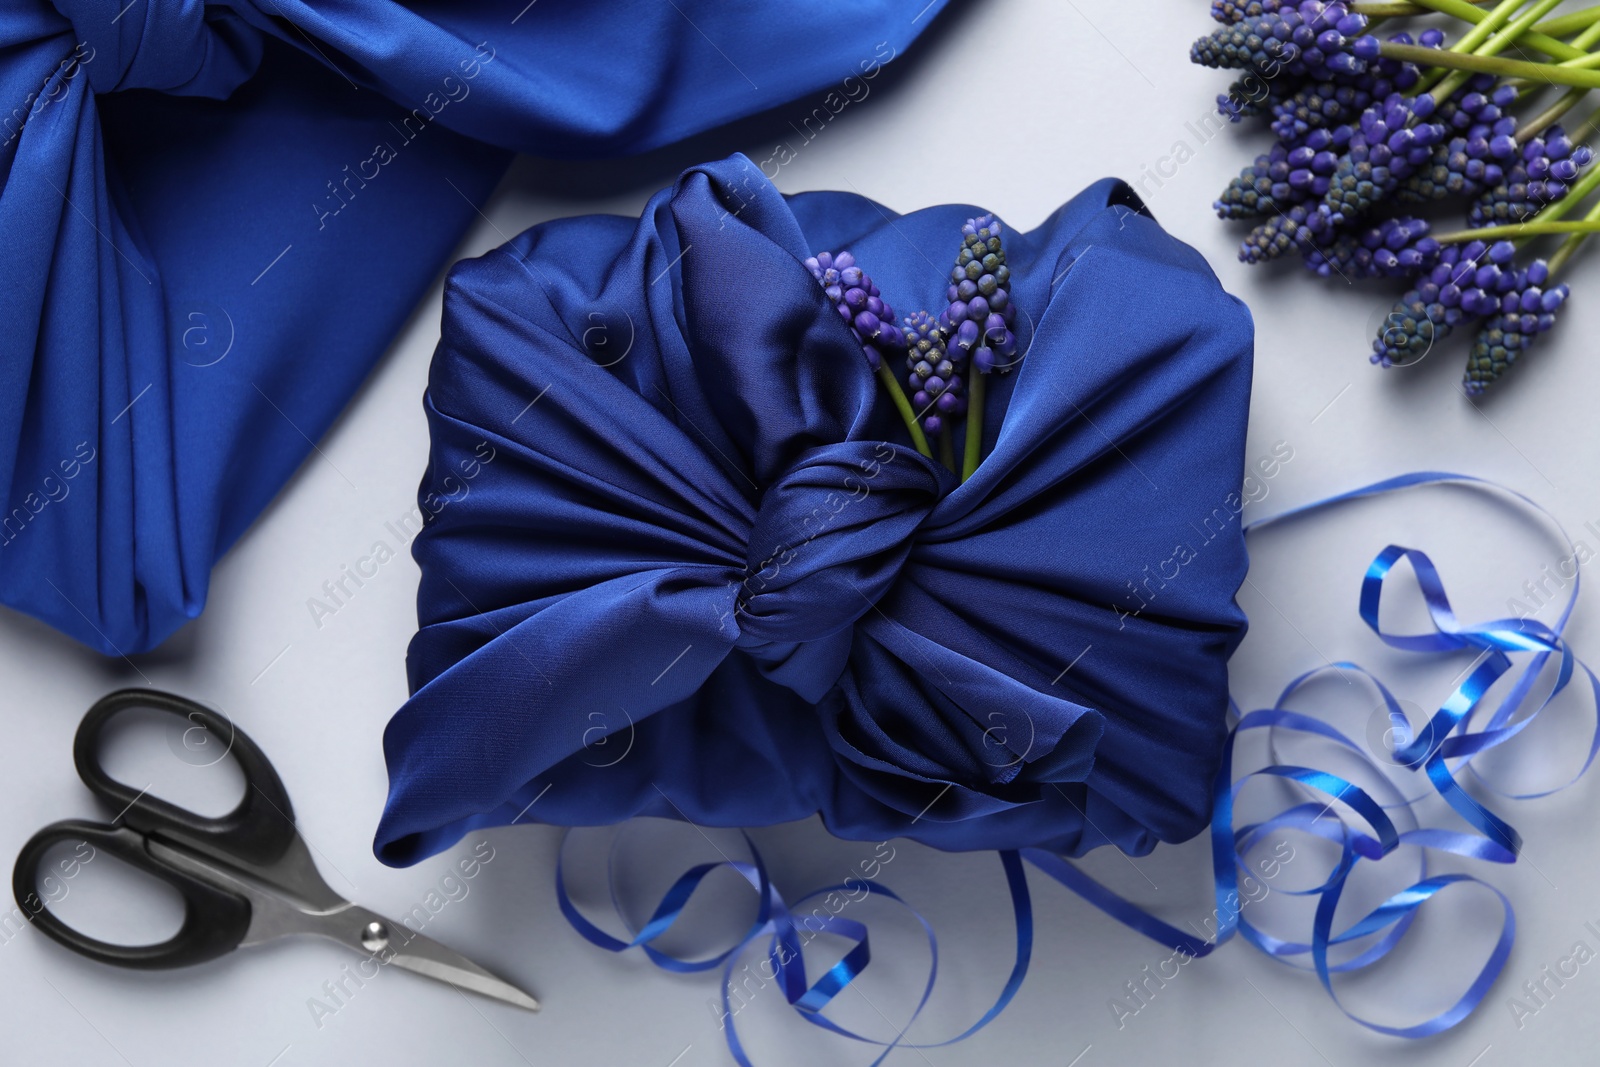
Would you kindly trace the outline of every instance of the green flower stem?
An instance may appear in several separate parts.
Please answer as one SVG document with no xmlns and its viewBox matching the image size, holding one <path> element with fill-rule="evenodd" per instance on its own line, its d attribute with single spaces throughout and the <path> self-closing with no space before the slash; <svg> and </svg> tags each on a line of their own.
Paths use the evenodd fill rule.
<svg viewBox="0 0 1600 1067">
<path fill-rule="evenodd" d="M 1543 132 L 1558 120 L 1568 111 L 1587 96 L 1589 89 L 1571 89 L 1544 111 L 1534 116 L 1521 125 L 1515 137 L 1517 144 L 1525 144 Z"/>
<path fill-rule="evenodd" d="M 1451 47 L 1450 50 L 1464 53 L 1474 51 L 1494 33 L 1513 18 L 1519 10 L 1526 6 L 1528 0 L 1502 0 L 1489 12 L 1482 15 L 1482 20 Z M 1423 6 L 1434 6 L 1431 2 Z"/>
<path fill-rule="evenodd" d="M 1561 60 L 1558 65 L 1570 69 L 1591 69 L 1600 66 L 1600 53 L 1593 53 L 1589 50 L 1600 40 L 1600 21 L 1589 27 L 1570 42 L 1577 55 Z M 1541 71 L 1538 75 L 1518 80 L 1518 87 L 1524 91 L 1544 89 L 1551 85 L 1551 79 Z M 1546 65 L 1536 64 L 1542 68 Z"/>
<path fill-rule="evenodd" d="M 979 465 L 983 430 L 983 418 L 987 375 L 976 371 L 975 367 L 969 385 L 968 407 L 961 478 L 963 482 L 971 477 Z"/>
<path fill-rule="evenodd" d="M 1531 8 L 1510 22 L 1488 39 L 1470 49 L 1476 56 L 1493 56 L 1517 42 L 1537 21 L 1565 0 L 1539 0 Z M 1471 74 L 1457 69 L 1436 83 L 1435 100 L 1445 100 L 1469 80 Z M 1476 33 L 1489 25 L 1493 18 L 1493 14 L 1459 42 L 1451 51 L 1469 51 L 1463 45 Z M 1527 0 L 1507 0 L 1495 13 L 1512 5 L 1519 7 Z"/>
<path fill-rule="evenodd" d="M 957 469 L 951 427 L 947 424 L 941 431 L 939 436 L 940 460 L 944 465 L 954 473 Z"/>
<path fill-rule="evenodd" d="M 1539 0 L 1532 8 L 1511 22 L 1491 39 L 1475 50 L 1477 54 L 1488 55 L 1496 54 L 1511 44 L 1515 43 L 1535 26 L 1539 19 L 1561 4 L 1565 0 Z"/>
<path fill-rule="evenodd" d="M 1454 243 L 1501 238 L 1517 240 L 1521 245 L 1538 236 L 1562 233 L 1576 234 L 1576 239 L 1596 231 L 1600 226 L 1592 226 L 1589 221 L 1597 216 L 1593 211 L 1583 222 L 1563 223 L 1559 221 L 1600 186 L 1600 166 L 1590 168 L 1561 201 L 1545 206 L 1531 222 L 1449 232 L 1432 236 L 1441 243 Z"/>
<path fill-rule="evenodd" d="M 1475 240 L 1493 241 L 1499 239 L 1516 239 L 1557 234 L 1589 234 L 1600 231 L 1600 222 L 1582 221 L 1536 221 L 1455 231 L 1434 236 L 1434 240 L 1442 244 L 1469 242 Z"/>
<path fill-rule="evenodd" d="M 1568 131 L 1569 137 L 1576 143 L 1583 143 L 1600 129 L 1600 109 L 1595 109 Z"/>
<path fill-rule="evenodd" d="M 924 457 L 933 458 L 927 439 L 913 409 L 909 399 L 889 366 L 888 359 L 883 359 L 880 363 L 877 374 L 908 429 L 914 445 Z"/>
<path fill-rule="evenodd" d="M 1365 15 L 1370 18 L 1399 17 L 1424 15 L 1436 10 L 1445 12 L 1467 21 L 1479 21 L 1485 14 L 1476 10 L 1474 4 L 1482 5 L 1496 2 L 1492 0 L 1439 0 L 1429 4 L 1423 0 L 1356 0 L 1348 5 L 1352 13 Z M 1456 14 L 1456 8 L 1471 8 L 1475 15 Z M 1443 4 L 1448 6 L 1440 7 L 1435 4 Z"/>
<path fill-rule="evenodd" d="M 1600 229 L 1600 203 L 1597 203 L 1584 218 L 1583 222 L 1591 224 L 1594 228 L 1587 232 L 1576 233 L 1565 241 L 1548 262 L 1552 276 L 1562 268 L 1578 250 L 1590 234 Z"/>
<path fill-rule="evenodd" d="M 1590 67 L 1595 65 L 1600 56 L 1592 55 L 1589 50 L 1600 40 L 1600 21 L 1596 21 L 1570 42 L 1575 55 L 1568 57 L 1556 56 L 1563 66 L 1572 67 Z M 1516 83 L 1519 89 L 1524 93 L 1541 90 L 1550 86 L 1550 81 L 1542 76 L 1537 78 L 1519 79 Z M 1574 89 L 1570 95 L 1576 98 L 1581 98 L 1581 93 L 1588 91 Z M 1518 139 L 1520 143 L 1524 143 L 1526 139 L 1519 131 Z"/>
<path fill-rule="evenodd" d="M 1556 224 L 1600 186 L 1600 167 L 1592 167 L 1574 186 L 1567 196 L 1554 204 L 1548 204 L 1538 213 L 1533 222 L 1549 226 Z M 1564 252 L 1563 262 L 1573 254 L 1587 235 L 1577 234 L 1569 238 L 1558 251 L 1557 256 Z M 1538 235 L 1530 235 L 1516 240 L 1520 248 Z M 1592 121 L 1596 116 L 1590 115 Z"/>
<path fill-rule="evenodd" d="M 1593 6 L 1548 20 L 1535 27 L 1537 31 L 1555 37 L 1565 38 L 1590 26 L 1600 19 L 1600 6 Z"/>
<path fill-rule="evenodd" d="M 1416 46 L 1385 42 L 1380 45 L 1381 55 L 1426 66 L 1449 68 L 1459 72 L 1494 74 L 1503 77 L 1521 78 L 1589 89 L 1600 88 L 1600 72 L 1579 67 L 1504 59 L 1497 56 L 1484 56 L 1443 51 Z M 1595 55 L 1595 62 L 1600 63 L 1600 55 Z"/>
<path fill-rule="evenodd" d="M 1585 54 L 1563 61 L 1563 65 L 1573 66 L 1588 65 L 1595 57 L 1589 53 L 1594 45 L 1600 41 L 1600 22 L 1596 22 L 1570 41 L 1571 45 Z"/>
<path fill-rule="evenodd" d="M 1581 58 L 1582 49 L 1558 39 L 1579 31 L 1600 18 L 1600 6 L 1537 24 L 1521 36 L 1520 42 L 1558 60 Z M 1414 0 L 1416 7 L 1450 15 L 1464 21 L 1480 24 L 1490 17 L 1489 13 L 1464 0 Z"/>
<path fill-rule="evenodd" d="M 1537 222 L 1552 223 L 1564 217 L 1600 186 L 1600 166 L 1593 167 L 1574 186 L 1566 198 L 1543 209 L 1536 218 Z M 1571 235 L 1562 245 L 1551 259 L 1552 272 L 1560 265 L 1565 264 L 1578 249 L 1589 234 L 1580 233 Z M 1585 222 L 1600 219 L 1600 203 L 1585 216 Z M 1596 116 L 1590 115 L 1590 121 L 1594 120 Z"/>
</svg>

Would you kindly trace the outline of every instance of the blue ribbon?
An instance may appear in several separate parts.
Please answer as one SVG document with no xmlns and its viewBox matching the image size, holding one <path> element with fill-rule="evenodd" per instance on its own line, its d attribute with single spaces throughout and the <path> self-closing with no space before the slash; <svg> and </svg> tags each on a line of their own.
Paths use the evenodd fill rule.
<svg viewBox="0 0 1600 1067">
<path fill-rule="evenodd" d="M 614 953 L 638 947 L 658 966 L 678 974 L 724 967 L 721 995 L 727 1044 L 739 1067 L 753 1067 L 739 1039 L 728 991 L 735 966 L 747 947 L 765 935 L 767 960 L 772 977 L 789 1003 L 805 1021 L 840 1036 L 883 1048 L 873 1065 L 881 1063 L 895 1047 L 925 1049 L 959 1043 L 987 1025 L 1005 1009 L 1020 988 L 1031 960 L 1033 925 L 1030 897 L 1020 855 L 1015 851 L 999 852 L 1014 910 L 1017 948 L 1012 970 L 997 1000 L 977 1021 L 952 1038 L 929 1044 L 911 1044 L 902 1040 L 931 998 L 938 974 L 938 942 L 930 923 L 895 892 L 870 878 L 824 887 L 799 898 L 791 909 L 769 879 L 762 856 L 746 834 L 743 838 L 752 858 L 749 862 L 728 860 L 694 866 L 674 881 L 644 926 L 628 941 L 612 936 L 582 916 L 567 891 L 564 871 L 566 839 L 557 860 L 556 885 L 559 907 L 574 929 L 589 942 Z M 794 912 L 812 900 L 837 892 L 855 892 L 862 890 L 903 906 L 923 929 L 930 951 L 930 971 L 919 1002 L 904 1026 L 886 1042 L 845 1029 L 820 1013 L 829 1003 L 865 970 L 871 958 L 869 931 L 863 923 L 836 914 L 807 916 L 797 921 Z M 665 935 L 680 918 L 690 898 L 713 870 L 731 868 L 756 890 L 760 906 L 754 922 L 733 946 L 707 959 L 689 961 L 658 950 L 650 943 Z M 801 927 L 814 935 L 827 933 L 854 943 L 844 956 L 813 983 L 807 982 Z"/>
<path fill-rule="evenodd" d="M 1529 619 L 1498 619 L 1472 626 L 1459 623 L 1432 560 L 1420 551 L 1390 544 L 1369 565 L 1361 587 L 1360 617 L 1387 646 L 1428 655 L 1475 650 L 1481 658 L 1415 737 L 1393 693 L 1375 675 L 1354 663 L 1340 662 L 1308 671 L 1290 681 L 1272 707 L 1237 716 L 1213 790 L 1211 833 L 1217 931 L 1210 941 L 1178 929 L 1100 885 L 1063 857 L 1036 848 L 1000 852 L 1016 919 L 1016 962 L 997 1000 L 977 1021 L 947 1041 L 917 1045 L 903 1039 L 930 999 L 938 973 L 938 942 L 927 920 L 893 891 L 871 880 L 824 887 L 797 900 L 794 909 L 828 893 L 864 890 L 905 907 L 925 931 L 932 961 L 923 994 L 905 1026 L 885 1042 L 843 1028 L 821 1014 L 837 995 L 864 972 L 872 957 L 866 925 L 837 915 L 796 920 L 747 836 L 751 861 L 701 864 L 679 876 L 645 925 L 627 942 L 608 934 L 580 914 L 566 890 L 562 859 L 557 864 L 557 894 L 562 912 L 582 937 L 611 952 L 638 948 L 666 971 L 691 972 L 723 967 L 722 997 L 728 1046 L 740 1067 L 752 1067 L 737 1035 L 728 994 L 735 964 L 749 945 L 765 936 L 768 965 L 788 1002 L 806 1021 L 835 1034 L 883 1048 L 874 1065 L 896 1048 L 933 1048 L 960 1042 L 993 1021 L 1011 1001 L 1027 973 L 1032 947 L 1032 912 L 1023 861 L 1125 925 L 1191 959 L 1207 956 L 1237 935 L 1276 961 L 1314 972 L 1339 1011 L 1366 1028 L 1397 1037 L 1422 1038 L 1456 1026 L 1480 1005 L 1505 965 L 1515 938 L 1515 914 L 1510 900 L 1495 887 L 1468 874 L 1428 875 L 1429 850 L 1502 865 L 1516 862 L 1523 841 L 1512 826 L 1469 796 L 1456 777 L 1464 770 L 1499 797 L 1514 800 L 1547 796 L 1580 780 L 1600 753 L 1600 680 L 1562 640 L 1580 590 L 1576 574 L 1567 601 L 1553 626 Z M 1496 945 L 1464 993 L 1448 1010 L 1408 1027 L 1387 1026 L 1355 1015 L 1341 1003 L 1332 979 L 1379 963 L 1403 940 L 1423 906 L 1452 886 L 1480 886 L 1499 898 L 1504 917 Z M 1238 875 L 1253 847 L 1281 830 L 1311 834 L 1340 845 L 1340 858 L 1321 885 L 1283 893 L 1319 897 L 1308 942 L 1283 940 L 1253 926 L 1243 914 Z M 1596 727 L 1581 767 L 1572 777 L 1548 790 L 1520 793 L 1498 790 L 1473 766 L 1476 757 L 1517 737 L 1565 690 L 1578 669 L 1587 677 L 1597 710 Z M 1408 798 L 1391 784 L 1366 749 L 1326 722 L 1288 705 L 1307 684 L 1331 669 L 1360 676 L 1379 692 L 1393 727 L 1395 765 L 1423 775 L 1428 787 Z M 760 904 L 753 924 L 734 946 L 705 960 L 690 961 L 666 954 L 651 944 L 671 929 L 706 876 L 729 866 L 756 890 Z M 1274 761 L 1276 731 L 1299 733 L 1339 747 L 1378 771 L 1388 803 L 1345 778 L 1317 768 L 1274 762 L 1234 778 L 1235 747 L 1241 733 L 1265 729 Z M 1419 879 L 1340 931 L 1334 929 L 1334 917 L 1344 889 L 1359 864 L 1382 862 L 1403 846 L 1419 849 Z M 1323 499 L 1247 525 L 1246 534 L 1346 503 L 1415 487 L 1452 483 L 1504 493 L 1555 525 L 1573 556 L 1572 540 L 1551 514 L 1523 494 L 1482 478 L 1443 472 L 1413 472 Z M 1384 583 L 1401 561 L 1411 564 L 1434 628 L 1432 633 L 1393 634 L 1383 631 L 1378 618 Z M 1235 826 L 1235 800 L 1246 785 L 1259 778 L 1291 781 L 1323 797 L 1296 804 L 1260 822 Z M 807 981 L 800 925 L 853 943 L 844 956 L 812 984 Z M 1413 806 L 1432 789 L 1466 822 L 1471 832 L 1421 825 Z M 1528 656 L 1498 707 L 1484 715 L 1482 698 L 1524 655 Z M 1555 680 L 1543 698 L 1533 703 L 1534 686 L 1552 656 L 1559 660 Z M 1329 961 L 1330 948 L 1377 938 L 1349 960 Z"/>
</svg>

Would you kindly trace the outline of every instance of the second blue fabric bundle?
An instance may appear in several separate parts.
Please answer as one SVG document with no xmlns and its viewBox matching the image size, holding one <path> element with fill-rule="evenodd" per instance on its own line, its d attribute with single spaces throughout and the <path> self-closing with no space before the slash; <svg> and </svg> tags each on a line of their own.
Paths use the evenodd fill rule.
<svg viewBox="0 0 1600 1067">
<path fill-rule="evenodd" d="M 1007 238 L 1023 362 L 989 389 L 984 462 L 966 483 L 912 449 L 851 333 L 802 262 L 817 251 L 849 249 L 896 307 L 940 306 L 968 207 L 944 206 L 897 217 L 865 198 L 834 192 L 782 197 L 747 158 L 692 169 L 633 220 L 596 216 L 550 222 L 453 271 L 426 404 L 434 443 L 421 497 L 433 519 L 414 544 L 423 575 L 409 669 L 412 694 L 385 734 L 392 793 L 376 838 L 379 857 L 401 865 L 441 850 L 472 828 L 525 820 L 592 826 L 650 814 L 721 826 L 764 825 L 821 814 L 832 833 L 864 840 L 904 835 L 947 850 L 1036 846 L 1072 855 L 1111 841 L 1132 854 L 1200 831 L 1226 733 L 1226 661 L 1245 631 L 1234 596 L 1247 568 L 1238 514 L 1253 335 L 1248 315 L 1194 251 L 1162 232 L 1121 182 L 1093 185 L 1033 231 Z M 470 495 L 448 488 L 472 476 Z"/>
</svg>

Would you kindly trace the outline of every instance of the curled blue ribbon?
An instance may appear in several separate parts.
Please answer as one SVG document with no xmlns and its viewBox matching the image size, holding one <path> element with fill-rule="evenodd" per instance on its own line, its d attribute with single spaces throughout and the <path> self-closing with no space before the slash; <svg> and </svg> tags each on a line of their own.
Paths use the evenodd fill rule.
<svg viewBox="0 0 1600 1067">
<path fill-rule="evenodd" d="M 737 1035 L 735 1016 L 728 994 L 735 966 L 747 947 L 764 937 L 771 974 L 789 1003 L 807 1022 L 840 1036 L 883 1048 L 873 1064 L 879 1064 L 896 1048 L 928 1049 L 958 1043 L 985 1027 L 1005 1009 L 1020 988 L 1031 959 L 1033 928 L 1031 901 L 1021 859 L 1016 851 L 997 852 L 1004 869 L 1015 915 L 1016 953 L 1012 970 L 996 1001 L 979 1019 L 954 1037 L 930 1044 L 909 1044 L 903 1039 L 925 1007 L 936 985 L 939 959 L 937 939 L 930 923 L 898 894 L 870 878 L 823 887 L 801 896 L 791 908 L 770 881 L 762 857 L 747 834 L 743 837 L 752 859 L 748 862 L 730 860 L 696 865 L 675 880 L 642 928 L 627 942 L 601 929 L 580 913 L 565 887 L 565 838 L 555 871 L 559 909 L 580 936 L 599 947 L 615 953 L 638 947 L 660 968 L 681 974 L 724 967 L 721 991 L 727 1045 L 739 1067 L 753 1067 Z M 821 1014 L 829 1003 L 865 970 L 872 956 L 867 925 L 839 915 L 809 915 L 797 921 L 795 912 L 810 901 L 835 892 L 863 890 L 903 906 L 923 929 L 930 951 L 930 969 L 921 997 L 906 1023 L 889 1042 L 871 1038 L 843 1027 Z M 759 902 L 756 920 L 734 945 L 706 959 L 689 961 L 663 952 L 652 945 L 675 925 L 696 890 L 714 870 L 729 867 L 756 890 Z M 846 954 L 813 983 L 808 983 L 800 928 L 813 934 L 827 933 L 853 942 Z"/>
<path fill-rule="evenodd" d="M 582 937 L 611 952 L 640 948 L 659 967 L 680 973 L 723 967 L 722 996 L 728 1046 L 740 1067 L 752 1067 L 737 1035 L 728 994 L 735 963 L 747 947 L 765 936 L 768 963 L 789 1004 L 809 1023 L 844 1037 L 883 1048 L 874 1065 L 896 1048 L 933 1048 L 961 1041 L 986 1026 L 1006 1008 L 1025 978 L 1031 954 L 1033 920 L 1023 861 L 1118 921 L 1178 953 L 1204 958 L 1237 935 L 1277 962 L 1314 972 L 1339 1011 L 1370 1030 L 1397 1037 L 1420 1038 L 1443 1032 L 1470 1016 L 1481 1004 L 1509 958 L 1515 935 L 1515 909 L 1502 891 L 1470 874 L 1428 874 L 1430 850 L 1499 865 L 1515 863 L 1523 843 L 1515 828 L 1467 794 L 1456 777 L 1464 770 L 1492 792 L 1510 801 L 1547 796 L 1579 781 L 1600 753 L 1600 680 L 1562 640 L 1580 590 L 1576 574 L 1566 603 L 1552 626 L 1532 619 L 1498 619 L 1470 626 L 1458 621 L 1433 562 L 1421 552 L 1391 544 L 1375 557 L 1362 582 L 1359 616 L 1387 646 L 1428 655 L 1476 650 L 1479 660 L 1415 737 L 1392 691 L 1374 674 L 1349 661 L 1316 668 L 1291 679 L 1273 706 L 1237 716 L 1213 790 L 1211 838 L 1217 929 L 1211 941 L 1178 929 L 1107 889 L 1060 855 L 1033 848 L 1000 852 L 1016 919 L 1016 962 L 997 1000 L 978 1020 L 953 1038 L 921 1046 L 903 1040 L 930 998 L 938 973 L 938 942 L 927 920 L 892 890 L 870 880 L 818 889 L 788 907 L 747 836 L 752 861 L 699 864 L 678 877 L 646 924 L 627 942 L 605 932 L 580 914 L 567 892 L 561 859 L 557 865 L 557 894 L 562 912 Z M 1495 946 L 1462 995 L 1446 1010 L 1411 1026 L 1389 1026 L 1356 1015 L 1341 1003 L 1332 978 L 1376 965 L 1401 943 L 1424 904 L 1457 886 L 1479 886 L 1501 901 L 1504 918 Z M 915 1010 L 891 1040 L 879 1041 L 838 1026 L 821 1013 L 835 997 L 864 972 L 872 957 L 866 925 L 837 915 L 796 920 L 794 910 L 819 896 L 860 888 L 905 907 L 925 931 L 932 957 L 927 982 Z M 1308 833 L 1340 845 L 1340 858 L 1320 885 L 1283 893 L 1318 898 L 1309 941 L 1286 941 L 1255 927 L 1243 915 L 1238 876 L 1252 848 L 1280 830 Z M 1497 789 L 1473 766 L 1476 757 L 1521 735 L 1566 687 L 1581 669 L 1597 708 L 1595 730 L 1582 765 L 1572 777 L 1547 790 L 1519 793 Z M 1331 669 L 1356 674 L 1379 692 L 1394 730 L 1394 765 L 1422 774 L 1428 786 L 1415 796 L 1403 796 L 1363 747 L 1323 720 L 1289 706 L 1306 685 Z M 705 960 L 687 961 L 653 948 L 712 870 L 729 866 L 754 888 L 760 901 L 756 919 L 737 944 Z M 1296 732 L 1336 746 L 1376 769 L 1388 803 L 1346 778 L 1314 767 L 1274 762 L 1234 777 L 1235 747 L 1241 734 L 1255 730 Z M 1522 494 L 1486 479 L 1444 472 L 1414 472 L 1345 492 L 1246 525 L 1246 534 L 1349 502 L 1416 487 L 1452 483 L 1503 493 L 1552 523 L 1573 554 L 1572 539 L 1550 513 Z M 1342 893 L 1359 864 L 1383 862 L 1403 846 L 1419 849 L 1419 878 L 1340 931 L 1333 924 Z M 1432 633 L 1390 634 L 1379 625 L 1379 609 L 1385 582 L 1402 560 L 1411 565 L 1434 628 Z M 1235 800 L 1257 778 L 1291 781 L 1323 798 L 1293 805 L 1260 822 L 1235 826 Z M 799 925 L 853 942 L 846 954 L 813 983 L 808 983 Z M 1422 824 L 1412 807 L 1432 790 L 1470 827 L 1471 833 Z M 1485 714 L 1484 696 L 1527 655 L 1500 705 Z M 1535 704 L 1534 687 L 1552 656 L 1559 661 L 1554 683 Z M 1374 941 L 1350 959 L 1330 961 L 1330 948 Z"/>
</svg>

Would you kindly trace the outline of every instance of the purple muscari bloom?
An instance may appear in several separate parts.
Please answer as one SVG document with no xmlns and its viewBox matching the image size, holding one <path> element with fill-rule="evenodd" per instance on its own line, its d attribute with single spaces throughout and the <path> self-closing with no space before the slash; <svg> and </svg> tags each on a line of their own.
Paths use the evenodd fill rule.
<svg viewBox="0 0 1600 1067">
<path fill-rule="evenodd" d="M 1424 357 L 1435 343 L 1444 340 L 1461 322 L 1489 314 L 1492 295 L 1477 286 L 1478 275 L 1485 265 L 1493 269 L 1488 279 L 1492 288 L 1500 288 L 1505 272 L 1492 260 L 1503 257 L 1504 249 L 1494 249 L 1480 240 L 1464 244 L 1451 244 L 1441 249 L 1437 263 L 1417 280 L 1415 287 L 1406 293 L 1390 312 L 1373 344 L 1372 362 L 1387 367 L 1412 364 Z"/>
<path fill-rule="evenodd" d="M 912 405 L 922 418 L 924 429 L 931 434 L 940 433 L 946 421 L 958 418 L 968 410 L 965 389 L 966 357 L 964 349 L 952 351 L 947 348 L 947 335 L 936 319 L 926 311 L 916 311 L 908 315 L 903 326 L 908 348 L 906 362 Z M 968 320 L 962 327 L 971 326 L 975 336 L 978 326 Z"/>
<path fill-rule="evenodd" d="M 1437 109 L 1436 120 L 1447 124 L 1454 132 L 1462 133 L 1476 126 L 1490 126 L 1505 117 L 1504 111 L 1517 97 L 1516 89 L 1506 86 L 1498 86 L 1498 81 L 1494 75 L 1480 73 L 1473 76 Z"/>
<path fill-rule="evenodd" d="M 1424 202 L 1454 195 L 1477 196 L 1506 182 L 1507 170 L 1520 155 L 1514 136 L 1517 125 L 1515 117 L 1503 113 L 1503 109 L 1515 101 L 1518 92 L 1510 86 L 1499 86 L 1494 76 L 1479 73 L 1437 109 L 1433 120 L 1447 127 L 1450 139 L 1435 146 L 1432 159 L 1417 170 L 1399 189 L 1396 198 L 1404 202 Z M 1502 198 L 1511 200 L 1509 188 Z"/>
<path fill-rule="evenodd" d="M 1515 152 L 1515 160 L 1505 171 L 1502 181 L 1491 187 L 1473 205 L 1468 222 L 1470 227 L 1519 223 L 1530 219 L 1546 205 L 1563 199 L 1582 170 L 1592 163 L 1594 154 L 1588 146 L 1574 144 L 1558 124 L 1528 142 Z"/>
<path fill-rule="evenodd" d="M 1540 334 L 1552 328 L 1557 312 L 1570 294 L 1565 283 L 1549 287 L 1549 268 L 1543 260 L 1537 260 L 1528 267 L 1506 271 L 1514 279 L 1489 306 L 1492 310 L 1477 337 L 1468 359 L 1463 385 L 1468 395 L 1479 395 L 1503 376 Z"/>
<path fill-rule="evenodd" d="M 1232 181 L 1213 206 L 1219 217 L 1225 219 L 1239 219 L 1252 218 L 1272 213 L 1277 206 L 1290 204 L 1306 198 L 1306 194 L 1297 192 L 1288 182 L 1290 171 L 1287 152 L 1281 143 L 1273 146 L 1269 153 L 1259 156 L 1252 165 L 1243 169 L 1238 177 Z"/>
<path fill-rule="evenodd" d="M 1328 248 L 1311 247 L 1305 250 L 1304 259 L 1307 268 L 1325 277 L 1337 274 L 1347 279 L 1362 277 L 1408 277 L 1434 268 L 1440 260 L 1442 247 L 1428 235 L 1428 223 L 1420 219 L 1403 217 L 1386 220 L 1359 233 L 1344 233 Z"/>
<path fill-rule="evenodd" d="M 1331 188 L 1333 175 L 1337 172 L 1341 153 L 1348 143 L 1350 131 L 1348 126 L 1333 131 L 1322 129 L 1312 131 L 1304 144 L 1286 154 L 1285 161 L 1289 168 L 1286 180 L 1292 195 L 1286 200 L 1275 195 L 1274 201 L 1289 203 L 1325 197 Z"/>
<path fill-rule="evenodd" d="M 1282 5 L 1278 12 L 1264 13 L 1220 28 L 1195 43 L 1191 50 L 1192 61 L 1207 66 L 1274 72 L 1280 70 L 1294 76 L 1357 76 L 1366 73 L 1377 54 L 1377 40 L 1366 37 L 1367 20 L 1364 15 L 1352 14 L 1342 1 L 1305 0 L 1297 5 Z"/>
<path fill-rule="evenodd" d="M 1306 222 L 1312 234 L 1331 234 L 1360 220 L 1378 202 L 1388 197 L 1400 183 L 1432 160 L 1434 146 L 1444 141 L 1445 126 L 1428 121 L 1434 110 L 1433 98 L 1426 93 L 1410 99 L 1393 93 L 1384 102 L 1364 110 L 1347 154 L 1341 159 L 1327 195 Z"/>
<path fill-rule="evenodd" d="M 1232 24 L 1240 22 L 1247 18 L 1257 18 L 1264 14 L 1277 13 L 1285 4 L 1285 0 L 1213 0 L 1211 7 L 1211 15 L 1216 21 L 1226 24 Z"/>
<path fill-rule="evenodd" d="M 1408 177 L 1433 159 L 1435 145 L 1444 140 L 1445 126 L 1428 121 L 1434 110 L 1433 98 L 1425 93 L 1411 99 L 1395 93 L 1362 112 L 1358 128 L 1333 131 L 1334 142 L 1348 145 L 1331 175 L 1317 174 L 1313 168 L 1306 190 L 1326 189 L 1320 201 L 1303 213 L 1281 212 L 1251 233 L 1241 250 L 1241 259 L 1249 263 L 1273 259 L 1297 246 L 1306 249 L 1318 243 L 1333 245 L 1340 232 L 1356 225 L 1375 204 L 1388 197 Z"/>
<path fill-rule="evenodd" d="M 1309 247 L 1313 237 L 1305 225 L 1311 208 L 1305 204 L 1298 204 L 1273 216 L 1253 229 L 1240 245 L 1239 260 L 1253 264 L 1275 259 L 1299 246 Z"/>
<path fill-rule="evenodd" d="M 1271 128 L 1280 141 L 1291 145 L 1300 144 L 1311 131 L 1317 129 L 1330 129 L 1352 122 L 1375 98 L 1367 88 L 1328 80 L 1307 83 L 1289 97 L 1272 104 L 1273 121 Z M 1385 83 L 1379 100 L 1394 90 L 1389 84 Z"/>
<path fill-rule="evenodd" d="M 1010 272 L 1002 242 L 1003 227 L 991 214 L 968 220 L 963 227 L 963 245 L 951 274 L 947 296 L 949 303 L 938 322 L 949 338 L 948 347 L 952 357 L 969 358 L 976 373 L 987 374 L 996 369 L 1005 374 L 1017 358 L 1017 343 L 1012 328 L 1016 314 L 1009 288 Z"/>
<path fill-rule="evenodd" d="M 895 320 L 895 312 L 882 300 L 880 290 L 857 265 L 852 253 L 843 251 L 836 254 L 824 252 L 806 260 L 805 264 L 853 331 L 871 368 L 877 372 L 884 352 L 897 352 L 905 347 L 905 338 Z"/>
<path fill-rule="evenodd" d="M 1499 163 L 1486 160 L 1486 150 L 1474 156 L 1467 137 L 1456 136 L 1446 143 L 1436 145 L 1431 160 L 1420 168 L 1400 186 L 1395 195 L 1397 201 L 1409 203 L 1427 202 L 1453 196 L 1476 196 L 1486 188 L 1493 188 L 1504 180 L 1504 171 Z"/>
<path fill-rule="evenodd" d="M 1232 82 L 1228 91 L 1217 96 L 1217 113 L 1228 119 L 1231 123 L 1240 123 L 1243 119 L 1267 113 L 1269 102 L 1280 92 L 1287 90 L 1278 82 L 1267 83 L 1265 95 L 1261 91 L 1261 81 L 1250 75 Z"/>
</svg>

